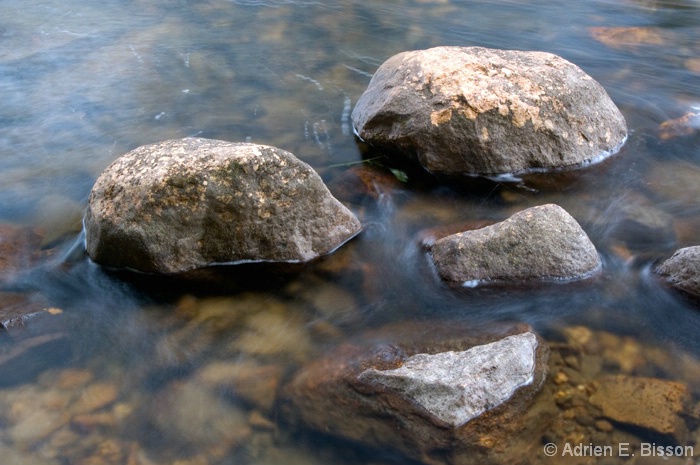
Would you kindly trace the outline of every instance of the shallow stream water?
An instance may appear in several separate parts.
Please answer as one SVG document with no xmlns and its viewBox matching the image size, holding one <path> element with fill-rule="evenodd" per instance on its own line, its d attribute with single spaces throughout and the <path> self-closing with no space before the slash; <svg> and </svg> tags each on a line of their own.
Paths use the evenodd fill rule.
<svg viewBox="0 0 700 465">
<path fill-rule="evenodd" d="M 53 311 L 47 322 L 28 324 L 24 332 L 0 334 L 0 372 L 0 463 L 8 464 L 226 464 L 405 463 L 390 451 L 369 450 L 284 424 L 259 379 L 282 379 L 298 366 L 365 329 L 397 321 L 457 320 L 478 325 L 498 321 L 527 322 L 552 343 L 565 343 L 573 328 L 598 336 L 609 353 L 602 371 L 611 374 L 641 374 L 686 382 L 696 398 L 700 392 L 700 308 L 661 285 L 649 270 L 677 248 L 700 244 L 700 141 L 697 127 L 668 135 L 659 125 L 700 109 L 700 3 L 694 0 L 470 1 L 444 0 L 341 1 L 227 0 L 183 1 L 136 0 L 115 2 L 4 0 L 0 22 L 0 224 L 35 231 L 40 258 L 29 261 L 5 281 L 0 298 L 19 295 Z M 81 220 L 92 183 L 109 162 L 139 145 L 190 136 L 268 144 L 289 150 L 316 169 L 331 188 L 363 221 L 364 232 L 333 255 L 295 272 L 241 274 L 227 269 L 194 284 L 111 273 L 90 262 L 82 251 Z M 620 153 L 599 165 L 563 175 L 532 177 L 520 183 L 441 181 L 396 166 L 355 139 L 349 113 L 380 63 L 397 52 L 440 45 L 480 46 L 553 52 L 575 63 L 602 84 L 626 117 L 631 136 Z M 603 257 L 604 273 L 590 282 L 511 289 L 451 289 L 438 282 L 418 241 L 424 229 L 468 222 L 498 221 L 526 207 L 557 202 L 579 221 Z M 376 195 L 349 195 L 341 182 L 348 170 L 364 165 L 377 169 L 393 181 Z M 57 334 L 58 342 L 20 356 L 12 355 L 23 340 Z M 217 374 L 239 372 L 239 384 L 225 384 Z M 692 429 L 689 440 L 692 445 L 700 434 Z"/>
</svg>

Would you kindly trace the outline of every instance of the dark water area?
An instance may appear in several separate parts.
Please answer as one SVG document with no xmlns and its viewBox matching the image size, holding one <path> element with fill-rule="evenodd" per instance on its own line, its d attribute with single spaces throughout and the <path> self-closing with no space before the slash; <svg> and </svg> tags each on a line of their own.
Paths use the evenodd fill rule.
<svg viewBox="0 0 700 465">
<path fill-rule="evenodd" d="M 700 127 L 667 135 L 659 125 L 700 109 L 700 3 L 694 0 L 558 1 L 506 1 L 408 0 L 386 1 L 137 1 L 3 1 L 0 27 L 0 231 L 32 231 L 37 241 L 19 241 L 10 252 L 23 256 L 0 281 L 0 309 L 24 304 L 50 310 L 15 331 L 0 332 L 0 463 L 5 464 L 218 464 L 409 463 L 390 451 L 368 449 L 287 425 L 270 404 L 211 375 L 219 367 L 268 368 L 284 378 L 308 361 L 369 328 L 397 322 L 446 320 L 486 327 L 501 321 L 530 323 L 551 344 L 567 343 L 584 329 L 608 344 L 605 374 L 640 374 L 685 382 L 696 400 L 700 397 L 700 306 L 660 284 L 650 270 L 678 248 L 700 244 Z M 143 144 L 190 136 L 268 144 L 288 150 L 317 170 L 329 187 L 362 220 L 364 232 L 335 253 L 309 265 L 284 270 L 261 267 L 218 267 L 193 276 L 160 278 L 104 269 L 85 257 L 81 223 L 90 189 L 100 172 L 122 154 Z M 620 153 L 599 164 L 573 172 L 532 176 L 510 183 L 471 179 L 436 179 L 364 146 L 353 134 L 350 112 L 378 66 L 395 53 L 441 45 L 479 46 L 552 52 L 574 63 L 600 82 L 627 119 L 630 137 Z M 530 206 L 555 203 L 567 210 L 589 235 L 603 259 L 603 274 L 587 282 L 514 287 L 452 289 L 439 281 L 419 241 L 426 229 L 463 223 L 496 222 Z M 349 196 L 340 181 L 349 169 L 363 165 L 375 167 L 394 182 L 378 195 Z M 690 445 L 700 439 L 700 430 L 690 430 Z"/>
</svg>

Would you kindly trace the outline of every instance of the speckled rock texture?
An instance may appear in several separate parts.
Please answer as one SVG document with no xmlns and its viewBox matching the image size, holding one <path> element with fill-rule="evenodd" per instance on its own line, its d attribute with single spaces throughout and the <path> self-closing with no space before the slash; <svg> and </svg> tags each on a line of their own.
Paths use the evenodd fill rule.
<svg viewBox="0 0 700 465">
<path fill-rule="evenodd" d="M 396 390 L 413 399 L 423 408 L 441 420 L 455 427 L 459 427 L 509 399 L 517 389 L 532 383 L 536 361 L 535 353 L 538 343 L 536 335 L 529 332 L 503 338 L 494 342 L 473 347 L 465 351 L 451 351 L 434 354 L 418 354 L 406 359 L 401 367 L 391 370 L 367 369 L 360 377 Z"/>
<path fill-rule="evenodd" d="M 454 234 L 436 241 L 431 251 L 433 261 L 439 275 L 450 283 L 472 287 L 483 284 L 551 280 L 575 280 L 593 276 L 603 267 L 595 247 L 575 219 L 559 206 L 552 204 L 522 210 L 502 222 L 480 229 Z"/>
<path fill-rule="evenodd" d="M 673 254 L 670 258 L 657 267 L 656 272 L 669 284 L 675 288 L 691 296 L 700 298 L 700 246 L 681 248 Z"/>
<path fill-rule="evenodd" d="M 91 192 L 84 222 L 88 255 L 96 262 L 103 265 L 152 273 L 175 273 L 215 264 L 269 261 L 274 262 L 306 262 L 333 251 L 361 231 L 360 221 L 332 196 L 315 171 L 290 153 L 271 146 L 190 138 L 142 146 L 120 157 L 99 176 Z"/>
<path fill-rule="evenodd" d="M 540 445 L 537 440 L 556 418 L 557 412 L 551 390 L 545 386 L 549 348 L 527 325 L 511 325 L 479 331 L 461 324 L 396 324 L 363 334 L 351 343 L 346 343 L 302 368 L 281 391 L 281 411 L 289 421 L 349 440 L 397 452 L 426 464 L 445 465 L 515 464 L 526 463 Z"/>
<path fill-rule="evenodd" d="M 358 136 L 371 144 L 392 149 L 416 158 L 425 169 L 432 172 L 450 174 L 493 175 L 571 168 L 598 161 L 619 151 L 627 136 L 627 127 L 623 116 L 602 87 L 576 65 L 550 53 L 497 50 L 478 47 L 437 47 L 426 50 L 404 52 L 390 58 L 380 66 L 352 112 L 353 125 Z"/>
</svg>

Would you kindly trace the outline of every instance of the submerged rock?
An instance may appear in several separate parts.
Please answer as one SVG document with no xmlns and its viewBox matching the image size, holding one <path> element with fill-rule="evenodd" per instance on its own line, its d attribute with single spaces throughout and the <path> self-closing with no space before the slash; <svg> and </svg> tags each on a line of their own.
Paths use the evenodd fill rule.
<svg viewBox="0 0 700 465">
<path fill-rule="evenodd" d="M 673 213 L 681 213 L 683 217 L 694 213 L 697 214 L 700 210 L 700 204 L 698 200 L 700 196 L 700 168 L 698 164 L 687 161 L 678 161 L 664 160 L 652 164 L 646 177 L 646 184 L 649 189 L 660 198 L 664 209 Z"/>
<path fill-rule="evenodd" d="M 225 450 L 239 446 L 250 436 L 251 431 L 244 411 L 230 402 L 218 393 L 200 384 L 195 380 L 174 383 L 159 393 L 147 414 L 163 435 L 181 445 L 192 447 L 216 447 Z"/>
<path fill-rule="evenodd" d="M 499 223 L 481 229 L 459 233 L 438 240 L 432 248 L 432 259 L 440 276 L 448 282 L 471 286 L 489 282 L 512 282 L 536 280 L 570 280 L 586 278 L 598 272 L 602 265 L 596 249 L 575 219 L 559 206 L 550 204 L 524 210 Z"/>
<path fill-rule="evenodd" d="M 48 301 L 43 296 L 36 294 L 30 294 L 6 292 L 0 292 L 0 331 L 4 330 L 9 332 L 20 331 L 31 322 L 43 327 L 51 327 L 47 320 L 55 316 L 62 314 L 62 310 L 54 307 L 50 306 Z"/>
<path fill-rule="evenodd" d="M 192 138 L 180 139 L 140 147 L 119 158 L 101 174 L 91 192 L 85 220 L 87 252 L 94 261 L 107 266 L 133 269 L 144 272 L 174 273 L 215 264 L 268 261 L 279 262 L 306 262 L 333 251 L 359 232 L 362 226 L 355 216 L 332 196 L 316 172 L 289 152 L 269 146 Z"/>
<path fill-rule="evenodd" d="M 214 390 L 227 393 L 267 413 L 271 412 L 276 398 L 276 393 L 284 373 L 284 367 L 280 365 L 263 365 L 251 360 L 243 360 L 229 362 L 215 361 L 201 368 L 196 375 L 196 380 L 201 382 L 206 386 Z"/>
<path fill-rule="evenodd" d="M 678 444 L 682 444 L 687 440 L 688 430 L 686 424 L 681 415 L 687 414 L 691 398 L 690 392 L 687 386 L 682 383 L 653 378 L 631 377 L 619 375 L 606 377 L 598 381 L 597 391 L 590 397 L 590 402 L 601 409 L 603 416 L 616 422 L 647 429 L 670 438 Z"/>
<path fill-rule="evenodd" d="M 464 327 L 426 326 L 404 324 L 391 326 L 368 334 L 354 344 L 344 344 L 323 358 L 304 367 L 282 390 L 282 410 L 291 421 L 300 421 L 315 429 L 375 447 L 390 447 L 410 458 L 430 464 L 457 464 L 526 463 L 530 453 L 536 453 L 537 439 L 554 419 L 556 409 L 550 393 L 543 386 L 547 371 L 548 347 L 529 327 L 522 325 L 478 335 Z"/>
<path fill-rule="evenodd" d="M 657 267 L 656 271 L 668 284 L 681 291 L 695 297 L 700 297 L 700 246 L 682 248 L 677 251 L 667 260 Z"/>
<path fill-rule="evenodd" d="M 575 167 L 600 160 L 617 152 L 626 140 L 627 131 L 625 119 L 602 87 L 574 64 L 550 53 L 496 50 L 477 47 L 437 47 L 426 50 L 404 52 L 390 58 L 380 66 L 352 112 L 354 128 L 359 137 L 374 145 L 389 147 L 416 157 L 423 167 L 432 172 L 451 174 L 494 175 Z"/>
<path fill-rule="evenodd" d="M 41 255 L 41 243 L 43 238 L 37 231 L 30 228 L 7 225 L 0 225 L 0 280 L 11 279 L 14 274 L 37 263 Z"/>
<path fill-rule="evenodd" d="M 332 180 L 328 185 L 331 190 L 339 199 L 352 202 L 361 202 L 367 199 L 378 200 L 391 195 L 396 191 L 401 190 L 401 182 L 389 170 L 383 169 L 366 164 L 357 166 L 353 166 L 344 171 Z"/>
</svg>

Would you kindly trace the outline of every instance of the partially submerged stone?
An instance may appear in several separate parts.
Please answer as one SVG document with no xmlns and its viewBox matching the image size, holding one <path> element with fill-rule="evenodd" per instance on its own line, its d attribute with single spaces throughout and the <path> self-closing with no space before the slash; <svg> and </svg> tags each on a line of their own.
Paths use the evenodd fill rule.
<svg viewBox="0 0 700 465">
<path fill-rule="evenodd" d="M 247 143 L 235 143 L 197 138 L 185 138 L 139 147 L 116 160 L 98 178 L 91 192 L 85 221 L 87 253 L 95 262 L 112 267 L 133 269 L 144 272 L 176 273 L 210 265 L 250 262 L 306 262 L 333 251 L 358 233 L 362 227 L 356 217 L 332 196 L 316 172 L 309 166 L 290 153 L 274 147 Z"/>
<path fill-rule="evenodd" d="M 427 464 L 460 464 L 525 463 L 538 452 L 537 440 L 554 420 L 557 411 L 550 392 L 543 387 L 547 371 L 548 347 L 528 326 L 522 325 L 497 328 L 479 334 L 461 325 L 411 324 L 403 323 L 375 330 L 352 343 L 344 344 L 317 361 L 303 367 L 281 391 L 282 410 L 288 419 L 327 433 L 375 447 L 389 448 Z"/>
<path fill-rule="evenodd" d="M 662 122 L 658 127 L 659 137 L 660 139 L 665 141 L 681 137 L 689 136 L 697 133 L 700 128 L 700 113 L 689 112 L 680 117 Z"/>
<path fill-rule="evenodd" d="M 401 367 L 391 370 L 367 369 L 359 377 L 393 388 L 413 399 L 427 411 L 441 420 L 455 427 L 459 427 L 509 399 L 517 389 L 532 383 L 536 363 L 535 352 L 538 344 L 537 337 L 530 331 L 458 352 L 452 351 L 435 354 L 418 354 L 406 359 Z"/>
<path fill-rule="evenodd" d="M 675 288 L 685 293 L 695 297 L 700 298 L 700 246 L 685 247 L 677 251 L 667 260 L 657 267 L 656 272 L 669 284 Z"/>
<path fill-rule="evenodd" d="M 438 240 L 432 248 L 432 258 L 439 275 L 446 281 L 471 287 L 490 282 L 523 282 L 537 280 L 573 280 L 586 278 L 598 273 L 602 265 L 595 247 L 575 219 L 559 206 L 549 204 L 530 208 L 515 214 L 504 221 L 481 229 L 459 233 Z"/>
<path fill-rule="evenodd" d="M 394 149 L 415 157 L 427 171 L 450 174 L 497 175 L 577 167 L 598 161 L 619 151 L 627 136 L 626 121 L 602 87 L 592 78 L 572 63 L 550 53 L 497 50 L 478 47 L 437 47 L 426 50 L 404 52 L 390 58 L 380 66 L 352 112 L 353 125 L 358 136 L 371 144 Z"/>
</svg>

